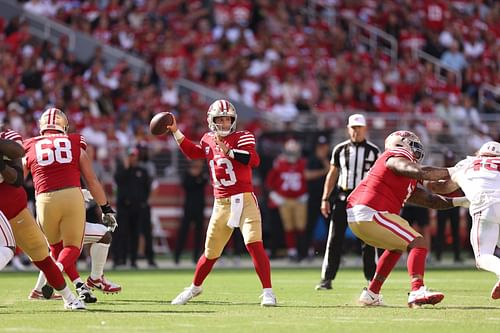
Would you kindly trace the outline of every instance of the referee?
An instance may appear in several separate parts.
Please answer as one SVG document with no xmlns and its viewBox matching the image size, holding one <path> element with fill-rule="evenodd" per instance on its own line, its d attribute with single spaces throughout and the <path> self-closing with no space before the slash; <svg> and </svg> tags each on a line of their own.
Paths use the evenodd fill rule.
<svg viewBox="0 0 500 333">
<path fill-rule="evenodd" d="M 358 185 L 378 158 L 380 151 L 376 145 L 366 140 L 366 118 L 360 114 L 354 114 L 349 117 L 347 128 L 350 139 L 343 142 L 334 147 L 330 163 L 330 167 L 324 185 L 321 206 L 321 212 L 328 220 L 330 216 L 329 232 L 322 267 L 320 283 L 316 286 L 316 290 L 325 290 L 332 289 L 332 282 L 335 278 L 339 267 L 347 225 L 346 200 L 351 191 Z M 362 250 L 364 273 L 366 279 L 371 280 L 375 272 L 376 267 L 375 258 L 375 251 L 373 247 L 363 244 Z M 336 195 L 331 198 L 334 187 Z M 333 200 L 333 215 L 331 204 Z"/>
</svg>

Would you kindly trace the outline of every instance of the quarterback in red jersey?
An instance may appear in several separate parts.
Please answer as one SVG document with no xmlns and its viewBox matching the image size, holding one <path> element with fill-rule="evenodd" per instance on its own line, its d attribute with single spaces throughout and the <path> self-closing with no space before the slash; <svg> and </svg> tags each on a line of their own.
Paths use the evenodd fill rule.
<svg viewBox="0 0 500 333">
<path fill-rule="evenodd" d="M 82 175 L 92 195 L 100 206 L 103 214 L 103 223 L 116 225 L 115 213 L 109 204 L 102 186 L 96 176 L 89 158 L 86 152 L 86 143 L 84 137 L 78 134 L 67 134 L 68 122 L 66 115 L 60 110 L 56 108 L 49 108 L 40 116 L 39 123 L 41 135 L 27 140 L 24 145 L 26 153 L 24 162 L 25 174 L 31 172 L 35 188 L 37 217 L 50 245 L 52 255 L 60 269 L 65 271 L 75 285 L 79 294 L 87 302 L 96 302 L 95 298 L 81 279 L 76 269 L 76 261 L 79 256 L 84 234 L 85 220 L 85 203 L 80 187 L 80 176 Z"/>
<path fill-rule="evenodd" d="M 16 156 L 1 149 L 0 156 L 0 172 L 1 176 L 0 187 L 0 209 L 10 224 L 15 241 L 20 248 L 29 256 L 32 261 L 39 269 L 45 273 L 50 284 L 57 290 L 64 300 L 65 308 L 73 310 L 85 309 L 85 304 L 80 301 L 71 291 L 67 286 L 63 276 L 61 272 L 49 255 L 46 239 L 43 233 L 28 208 L 27 194 L 22 186 L 23 182 L 23 173 L 21 157 L 25 154 L 22 145 L 22 137 L 17 133 L 8 129 L 4 129 L 0 131 L 0 147 L 4 147 L 5 140 L 8 140 L 16 144 L 20 153 Z M 4 154 L 9 158 L 4 161 Z"/>
<path fill-rule="evenodd" d="M 273 167 L 266 176 L 266 185 L 270 192 L 269 196 L 271 203 L 278 207 L 285 234 L 285 241 L 289 258 L 294 260 L 298 260 L 298 251 L 297 247 L 303 240 L 307 219 L 307 201 L 308 197 L 305 172 L 306 166 L 306 160 L 301 157 L 301 148 L 296 140 L 291 139 L 284 143 L 284 151 L 275 161 Z"/>
<path fill-rule="evenodd" d="M 269 260 L 263 246 L 262 237 L 261 217 L 256 198 L 253 192 L 252 177 L 252 169 L 260 164 L 260 159 L 255 149 L 255 136 L 247 131 L 236 131 L 237 116 L 235 107 L 228 100 L 217 100 L 210 105 L 207 114 L 207 120 L 210 131 L 203 136 L 199 144 L 194 143 L 186 138 L 177 127 L 175 117 L 172 125 L 166 126 L 172 133 L 184 154 L 191 159 L 207 159 L 215 196 L 213 212 L 208 227 L 204 253 L 198 261 L 192 284 L 177 296 L 171 303 L 175 305 L 185 304 L 194 297 L 199 295 L 202 291 L 201 285 L 220 256 L 235 227 L 240 227 L 248 251 L 252 257 L 256 272 L 262 284 L 263 290 L 261 306 L 276 306 L 276 298 L 272 290 Z"/>
<path fill-rule="evenodd" d="M 354 190 L 347 199 L 347 207 L 348 223 L 354 234 L 368 244 L 385 250 L 378 262 L 376 272 L 368 287 L 364 289 L 360 297 L 359 302 L 364 305 L 382 305 L 382 297 L 379 293 L 383 283 L 396 264 L 404 251 L 408 251 L 407 269 L 411 279 L 411 289 L 408 300 L 408 306 L 412 307 L 424 304 L 438 304 L 444 297 L 443 293 L 431 291 L 424 285 L 423 279 L 425 268 L 425 261 L 428 250 L 424 238 L 412 228 L 407 221 L 400 217 L 399 212 L 406 201 L 421 206 L 437 209 L 446 209 L 458 206 L 466 206 L 468 202 L 465 198 L 449 198 L 428 192 L 416 183 L 426 180 L 444 180 L 449 178 L 449 171 L 445 168 L 439 168 L 420 165 L 424 155 L 423 147 L 418 137 L 410 131 L 396 131 L 388 136 L 385 141 L 385 151 L 377 160 L 367 176 Z"/>
</svg>

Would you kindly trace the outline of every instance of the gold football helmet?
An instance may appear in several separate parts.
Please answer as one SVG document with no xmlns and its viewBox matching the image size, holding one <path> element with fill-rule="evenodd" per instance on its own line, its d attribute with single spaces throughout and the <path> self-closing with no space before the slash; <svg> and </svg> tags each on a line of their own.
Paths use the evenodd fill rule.
<svg viewBox="0 0 500 333">
<path fill-rule="evenodd" d="M 424 151 L 423 146 L 418 136 L 410 131 L 402 130 L 391 133 L 385 140 L 385 149 L 387 150 L 389 149 L 402 148 L 406 150 L 411 153 L 418 162 L 422 161 L 424 157 Z"/>
<path fill-rule="evenodd" d="M 66 134 L 68 130 L 68 120 L 65 114 L 60 109 L 54 108 L 49 108 L 44 111 L 39 120 L 40 135 L 44 133 L 42 132 L 49 130 L 53 130 L 61 132 Z"/>
<path fill-rule="evenodd" d="M 222 99 L 221 100 L 217 100 L 211 104 L 208 110 L 207 115 L 207 120 L 209 129 L 214 132 L 222 136 L 226 136 L 232 133 L 236 130 L 236 125 L 237 115 L 236 110 L 233 104 L 226 100 Z M 232 122 L 229 130 L 223 130 L 220 126 L 215 123 L 214 119 L 217 117 L 221 117 L 224 116 L 228 116 L 232 118 Z"/>
</svg>

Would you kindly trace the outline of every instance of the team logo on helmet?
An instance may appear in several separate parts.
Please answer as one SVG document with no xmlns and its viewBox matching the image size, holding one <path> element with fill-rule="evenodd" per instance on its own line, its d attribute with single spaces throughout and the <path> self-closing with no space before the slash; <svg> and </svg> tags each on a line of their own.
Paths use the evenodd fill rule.
<svg viewBox="0 0 500 333">
<path fill-rule="evenodd" d="M 222 99 L 221 100 L 217 100 L 211 104 L 209 108 L 208 107 L 207 118 L 208 126 L 210 130 L 222 136 L 226 136 L 232 133 L 236 130 L 236 125 L 237 117 L 236 110 L 232 103 L 226 100 Z M 228 116 L 232 118 L 231 127 L 227 130 L 225 130 L 215 123 L 215 118 L 223 116 Z"/>
<path fill-rule="evenodd" d="M 39 126 L 41 135 L 42 133 L 48 130 L 53 130 L 61 132 L 66 134 L 68 130 L 68 120 L 65 114 L 60 109 L 54 108 L 50 108 L 44 111 L 39 120 Z"/>
<path fill-rule="evenodd" d="M 417 135 L 410 131 L 402 130 L 404 131 L 397 131 L 392 133 L 386 138 L 385 143 L 385 149 L 392 149 L 401 148 L 406 150 L 411 153 L 418 162 L 422 161 L 424 157 L 424 151 L 422 143 Z"/>
</svg>

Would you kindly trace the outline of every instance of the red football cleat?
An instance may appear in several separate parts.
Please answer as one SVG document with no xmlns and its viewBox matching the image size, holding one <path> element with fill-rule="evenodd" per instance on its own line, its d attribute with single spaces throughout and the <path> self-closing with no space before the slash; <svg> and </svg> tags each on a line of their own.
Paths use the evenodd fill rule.
<svg viewBox="0 0 500 333">
<path fill-rule="evenodd" d="M 500 279 L 493 288 L 491 292 L 491 298 L 494 299 L 500 299 Z"/>
<path fill-rule="evenodd" d="M 432 291 L 423 286 L 417 290 L 409 292 L 408 303 L 408 307 L 418 307 L 425 304 L 430 304 L 434 305 L 442 301 L 444 297 L 443 293 L 435 291 Z"/>
<path fill-rule="evenodd" d="M 28 297 L 29 300 L 61 300 L 62 298 L 62 296 L 54 293 L 48 298 L 47 298 L 43 295 L 41 291 L 36 291 L 38 290 L 33 289 Z"/>
<path fill-rule="evenodd" d="M 105 279 L 103 274 L 99 279 L 93 279 L 89 276 L 86 283 L 88 287 L 93 289 L 97 289 L 103 292 L 104 293 L 118 293 L 122 290 L 121 286 L 110 281 Z"/>
</svg>

